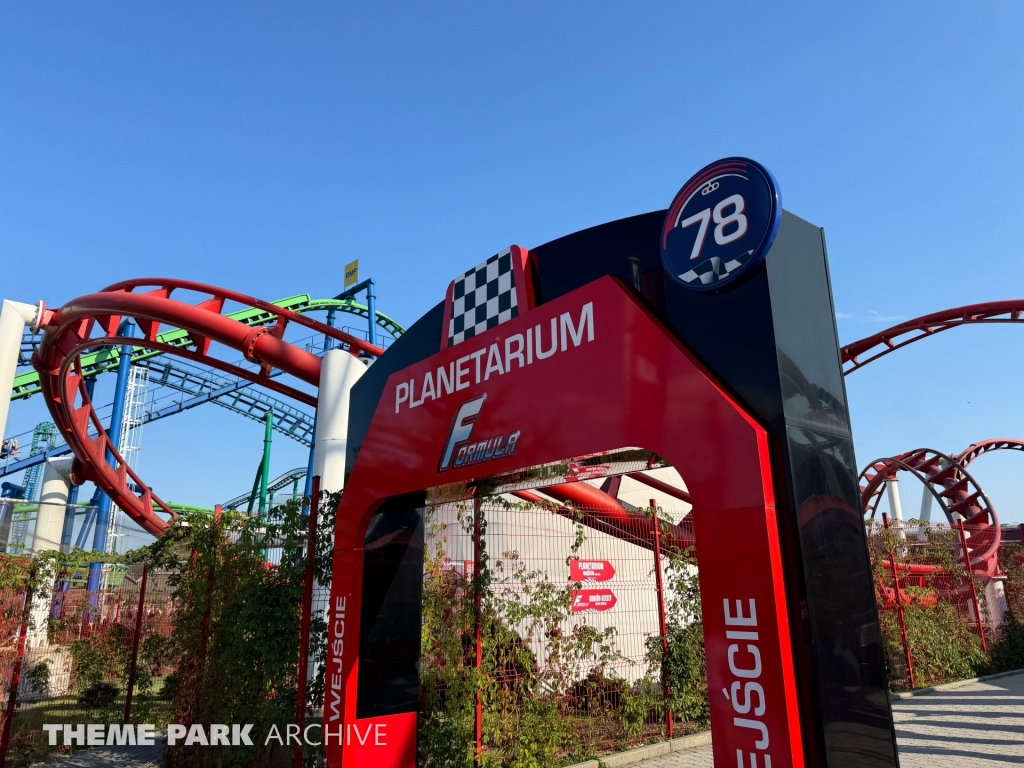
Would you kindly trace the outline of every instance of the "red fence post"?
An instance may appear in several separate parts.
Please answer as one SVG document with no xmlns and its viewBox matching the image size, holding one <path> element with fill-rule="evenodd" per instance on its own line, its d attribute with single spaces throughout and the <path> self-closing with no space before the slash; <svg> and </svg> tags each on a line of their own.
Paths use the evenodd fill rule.
<svg viewBox="0 0 1024 768">
<path fill-rule="evenodd" d="M 662 667 L 662 678 L 663 696 L 667 704 L 670 698 L 670 692 L 667 682 L 668 671 L 665 665 L 669 655 L 669 651 L 661 559 L 660 552 L 660 530 L 656 499 L 650 499 L 653 523 L 655 572 L 658 606 L 660 632 L 662 643 L 663 660 Z M 667 736 L 671 739 L 674 733 L 673 715 L 670 707 L 666 705 L 666 720 Z"/>
<path fill-rule="evenodd" d="M 981 641 L 981 645 L 983 653 L 987 653 L 987 646 L 983 622 L 973 573 L 970 560 L 970 554 L 968 548 L 966 534 L 963 521 L 961 521 L 958 526 L 962 549 L 964 554 L 964 558 L 972 593 L 974 609 Z"/>
<path fill-rule="evenodd" d="M 482 565 L 482 558 L 481 537 L 482 531 L 481 508 L 481 496 L 475 495 L 474 500 L 473 542 L 474 546 L 474 611 L 476 656 L 475 667 L 478 672 L 482 669 L 482 643 L 481 628 L 482 598 L 480 584 Z M 475 765 L 479 766 L 482 754 L 482 693 L 478 679 L 476 695 L 475 730 L 475 742 L 476 748 Z"/>
<path fill-rule="evenodd" d="M 21 667 L 24 654 L 33 593 L 32 581 L 36 572 L 34 568 L 26 580 L 25 599 L 19 633 L 17 658 L 12 673 L 8 703 L 3 718 L 2 736 L 0 736 L 0 768 L 5 768 L 8 753 L 20 682 Z"/>
<path fill-rule="evenodd" d="M 894 553 L 889 552 L 889 561 L 892 572 L 896 599 L 898 620 L 900 625 L 909 681 L 911 689 L 915 688 L 913 667 L 904 612 L 902 592 L 900 588 Z M 883 512 L 882 517 L 886 531 L 891 530 L 888 516 Z"/>
<path fill-rule="evenodd" d="M 315 572 L 315 560 L 320 488 L 320 476 L 314 476 L 311 485 L 306 565 L 306 571 L 304 579 L 302 604 L 300 617 L 299 656 L 297 695 L 296 723 L 300 728 L 304 728 L 306 700 L 308 681 L 308 648 L 311 625 L 312 597 Z M 302 758 L 302 746 L 297 743 L 294 748 L 293 757 L 293 768 L 301 768 Z"/>
<path fill-rule="evenodd" d="M 148 564 L 144 564 L 141 580 L 137 614 L 133 636 L 130 666 L 127 684 L 126 701 L 124 719 L 124 724 L 130 724 L 131 708 L 137 669 L 139 646 L 143 621 L 145 597 L 148 580 Z"/>
</svg>

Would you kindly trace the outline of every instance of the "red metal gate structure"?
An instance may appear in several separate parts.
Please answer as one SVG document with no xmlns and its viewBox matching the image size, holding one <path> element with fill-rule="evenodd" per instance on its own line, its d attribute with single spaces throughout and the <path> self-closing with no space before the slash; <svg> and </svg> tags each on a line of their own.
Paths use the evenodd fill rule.
<svg viewBox="0 0 1024 768">
<path fill-rule="evenodd" d="M 775 768 L 804 765 L 792 651 L 767 434 L 623 285 L 608 277 L 522 314 L 473 340 L 471 353 L 453 347 L 391 376 L 338 509 L 324 721 L 329 764 L 411 767 L 416 759 L 416 705 L 383 715 L 387 702 L 374 709 L 372 690 L 401 689 L 403 649 L 389 647 L 370 624 L 395 620 L 364 600 L 364 571 L 369 556 L 402 536 L 411 543 L 415 528 L 389 529 L 388 519 L 423 508 L 427 501 L 450 502 L 572 482 L 566 470 L 575 461 L 635 447 L 662 458 L 681 473 L 693 498 L 707 654 L 708 689 L 720 693 L 710 699 L 717 763 L 765 764 L 767 756 Z M 525 347 L 527 336 L 537 353 L 531 363 L 512 359 L 499 375 L 486 376 L 487 356 Z M 465 444 L 471 434 L 485 444 L 459 469 L 444 466 L 459 442 Z M 454 384 L 434 398 L 424 398 L 420 384 L 442 370 Z M 401 583 L 399 564 L 384 553 L 394 584 Z M 486 457 L 486 445 L 492 445 L 489 465 L 470 464 Z M 507 450 L 494 458 L 498 437 Z M 367 662 L 369 651 L 388 665 Z M 484 374 L 470 375 L 474 359 Z M 580 513 L 599 515 L 601 510 L 582 508 Z M 742 693 L 746 708 L 731 700 Z"/>
</svg>

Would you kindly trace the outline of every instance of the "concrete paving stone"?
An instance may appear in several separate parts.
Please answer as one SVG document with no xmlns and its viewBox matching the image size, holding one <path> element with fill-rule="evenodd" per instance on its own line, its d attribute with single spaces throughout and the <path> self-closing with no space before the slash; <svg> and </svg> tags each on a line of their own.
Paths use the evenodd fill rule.
<svg viewBox="0 0 1024 768">
<path fill-rule="evenodd" d="M 1024 673 L 992 680 L 975 682 L 949 690 L 940 691 L 893 702 L 893 708 L 901 768 L 1007 768 L 1014 765 L 1024 765 Z M 711 747 L 707 746 L 648 759 L 636 764 L 642 768 L 713 768 Z"/>
</svg>

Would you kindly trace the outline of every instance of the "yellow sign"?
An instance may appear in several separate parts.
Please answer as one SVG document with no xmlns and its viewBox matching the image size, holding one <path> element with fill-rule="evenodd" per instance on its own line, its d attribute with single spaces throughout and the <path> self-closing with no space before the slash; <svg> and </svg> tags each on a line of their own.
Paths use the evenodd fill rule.
<svg viewBox="0 0 1024 768">
<path fill-rule="evenodd" d="M 346 289 L 358 283 L 359 279 L 358 275 L 359 267 L 358 259 L 345 266 L 344 279 L 344 288 Z"/>
</svg>

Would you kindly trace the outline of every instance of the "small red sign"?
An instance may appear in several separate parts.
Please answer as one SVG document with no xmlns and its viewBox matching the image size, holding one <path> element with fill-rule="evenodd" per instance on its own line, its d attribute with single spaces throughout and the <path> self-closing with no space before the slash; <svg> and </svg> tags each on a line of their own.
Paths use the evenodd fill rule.
<svg viewBox="0 0 1024 768">
<path fill-rule="evenodd" d="M 590 610 L 599 611 L 607 611 L 614 607 L 617 601 L 613 592 L 609 589 L 583 589 L 575 592 L 572 607 L 572 612 L 576 613 Z"/>
<path fill-rule="evenodd" d="M 608 581 L 615 575 L 615 571 L 612 565 L 609 561 L 599 560 L 572 560 L 570 563 L 570 580 L 576 582 L 590 580 L 600 582 Z"/>
</svg>

